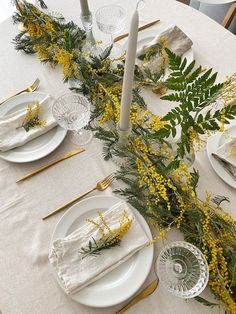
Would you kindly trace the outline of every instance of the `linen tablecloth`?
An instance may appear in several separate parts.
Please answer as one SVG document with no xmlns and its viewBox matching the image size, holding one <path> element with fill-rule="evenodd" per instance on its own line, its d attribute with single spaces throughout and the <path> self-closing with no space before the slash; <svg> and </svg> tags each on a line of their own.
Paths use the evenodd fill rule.
<svg viewBox="0 0 236 314">
<path fill-rule="evenodd" d="M 102 144 L 97 140 L 92 141 L 85 153 L 77 155 L 54 166 L 29 180 L 17 185 L 15 181 L 23 175 L 70 150 L 73 146 L 67 138 L 62 145 L 49 156 L 36 162 L 25 164 L 13 164 L 0 160 L 0 288 L 0 311 L 5 314 L 114 314 L 123 304 L 104 309 L 89 308 L 72 301 L 59 287 L 52 274 L 47 257 L 49 244 L 53 230 L 63 213 L 56 215 L 45 221 L 41 219 L 46 213 L 90 188 L 100 179 L 111 172 L 114 167 L 113 163 L 104 161 L 101 154 Z M 145 23 L 157 18 L 166 23 L 178 25 L 193 41 L 193 49 L 197 62 L 205 67 L 212 67 L 219 72 L 219 79 L 223 80 L 226 75 L 232 74 L 236 67 L 236 41 L 235 36 L 210 19 L 199 12 L 174 0 L 149 0 L 141 13 L 140 19 Z M 40 64 L 35 55 L 28 55 L 15 51 L 12 42 L 13 37 L 17 34 L 17 26 L 12 24 L 11 20 L 7 20 L 0 25 L 0 80 L 1 84 L 0 93 L 0 102 L 32 82 L 38 76 L 41 81 L 39 91 L 51 94 L 56 97 L 68 89 L 67 85 L 62 82 L 61 68 L 51 69 L 47 66 Z M 159 285 L 156 291 L 149 297 L 130 309 L 127 313 L 141 314 L 145 313 L 178 314 L 218 313 L 218 309 L 211 309 L 200 304 L 193 300 L 188 301 L 171 296 Z M 236 200 L 235 190 L 226 185 L 215 173 L 207 159 L 206 150 L 197 154 L 194 166 L 200 171 L 200 179 L 198 191 L 199 195 L 203 197 L 206 189 L 216 194 L 224 195 L 230 197 L 231 203 L 226 205 L 226 210 L 236 218 L 235 206 Z M 68 19 L 72 19 L 80 24 L 80 4 L 78 0 L 48 0 L 46 2 L 50 10 L 60 12 Z M 172 106 L 161 101 L 155 94 L 144 92 L 147 102 L 154 112 L 162 115 Z M 127 9 L 128 19 L 124 32 L 128 30 L 129 22 L 137 1 L 118 0 L 111 3 L 118 3 Z M 90 8 L 93 14 L 98 7 L 112 2 L 107 0 L 89 0 Z M 168 240 L 179 240 L 183 237 L 176 231 L 171 231 Z M 109 41 L 108 37 L 98 31 L 94 24 L 94 32 L 96 37 Z M 144 285 L 146 285 L 156 278 L 152 270 Z M 111 195 L 113 188 L 118 187 L 118 182 L 108 189 L 103 194 Z M 211 293 L 207 289 L 203 296 L 213 300 Z M 164 244 L 159 241 L 156 245 L 156 254 Z M 96 191 L 93 195 L 101 193 Z M 219 313 L 224 313 L 222 308 Z"/>
</svg>

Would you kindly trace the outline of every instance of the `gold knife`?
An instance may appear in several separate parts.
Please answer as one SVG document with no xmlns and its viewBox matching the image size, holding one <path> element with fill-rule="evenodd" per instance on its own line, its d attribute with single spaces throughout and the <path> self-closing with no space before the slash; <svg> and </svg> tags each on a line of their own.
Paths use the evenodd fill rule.
<svg viewBox="0 0 236 314">
<path fill-rule="evenodd" d="M 154 21 L 153 21 L 138 28 L 138 31 L 141 31 L 154 25 L 160 21 L 159 19 Z M 115 38 L 114 39 L 113 41 L 114 43 L 128 36 L 129 34 L 130 33 L 126 33 L 121 35 L 120 35 Z"/>
<path fill-rule="evenodd" d="M 24 176 L 15 182 L 17 183 L 27 179 L 35 175 L 52 166 L 62 161 L 75 155 L 84 151 L 86 150 L 84 148 L 80 148 L 75 150 L 74 150 L 67 153 L 58 159 L 55 160 L 46 165 L 41 167 L 30 173 Z"/>
<path fill-rule="evenodd" d="M 143 299 L 147 297 L 153 293 L 156 289 L 158 285 L 159 281 L 158 277 L 156 280 L 155 280 L 150 284 L 143 290 L 132 299 L 129 303 L 116 313 L 117 314 L 122 314 L 126 311 L 131 307 Z"/>
</svg>

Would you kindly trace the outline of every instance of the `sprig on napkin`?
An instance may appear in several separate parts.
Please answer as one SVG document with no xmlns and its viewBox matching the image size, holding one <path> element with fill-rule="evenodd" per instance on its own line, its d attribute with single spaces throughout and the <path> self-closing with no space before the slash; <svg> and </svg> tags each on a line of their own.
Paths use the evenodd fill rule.
<svg viewBox="0 0 236 314">
<path fill-rule="evenodd" d="M 45 125 L 46 124 L 46 120 L 43 120 L 39 118 L 39 114 L 41 109 L 39 101 L 34 104 L 32 104 L 28 105 L 26 114 L 25 115 L 24 119 L 21 126 L 17 127 L 17 129 L 23 127 L 27 133 L 31 128 L 33 128 L 39 126 L 41 127 Z"/>
<path fill-rule="evenodd" d="M 121 217 L 118 228 L 111 230 L 107 222 L 104 218 L 101 212 L 97 211 L 100 219 L 100 224 L 91 219 L 87 219 L 87 222 L 91 223 L 97 227 L 101 234 L 101 237 L 96 240 L 93 236 L 86 246 L 81 248 L 79 252 L 82 256 L 82 260 L 89 255 L 96 256 L 100 255 L 101 251 L 105 249 L 109 249 L 116 246 L 120 246 L 121 241 L 123 237 L 129 230 L 134 219 L 129 218 L 128 214 L 126 210 L 121 213 Z"/>
</svg>

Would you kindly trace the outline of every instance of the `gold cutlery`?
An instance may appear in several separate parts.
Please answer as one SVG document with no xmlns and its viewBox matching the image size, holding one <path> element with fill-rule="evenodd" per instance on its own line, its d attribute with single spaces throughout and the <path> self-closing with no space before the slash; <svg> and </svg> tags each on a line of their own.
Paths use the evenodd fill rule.
<svg viewBox="0 0 236 314">
<path fill-rule="evenodd" d="M 25 89 L 17 93 L 12 96 L 11 96 L 2 102 L 1 101 L 0 105 L 9 99 L 20 94 L 24 92 L 34 92 L 38 87 L 40 83 L 40 80 L 37 78 L 32 84 Z"/>
<path fill-rule="evenodd" d="M 59 212 L 64 209 L 68 206 L 79 200 L 83 197 L 96 190 L 102 191 L 106 189 L 112 183 L 114 179 L 114 175 L 112 174 L 97 182 L 97 183 L 95 187 L 81 195 L 73 199 L 67 203 L 60 207 L 54 210 L 42 218 L 44 220 L 49 217 Z"/>
<path fill-rule="evenodd" d="M 141 31 L 154 25 L 160 21 L 159 19 L 154 21 L 153 21 L 138 28 L 138 31 Z M 122 39 L 128 36 L 129 34 L 130 33 L 126 33 L 121 35 L 120 35 L 115 38 L 114 39 L 113 41 L 114 43 L 121 40 Z"/>
<path fill-rule="evenodd" d="M 52 166 L 62 161 L 75 155 L 84 151 L 86 150 L 82 148 L 80 148 L 75 150 L 74 150 L 67 153 L 58 159 L 55 160 L 46 165 L 41 167 L 30 173 L 17 180 L 16 183 L 20 182 L 29 178 L 35 175 Z"/>
<path fill-rule="evenodd" d="M 159 281 L 158 277 L 156 280 L 155 280 L 150 284 L 143 290 L 139 293 L 126 305 L 120 310 L 117 312 L 115 313 L 118 314 L 122 314 L 126 311 L 131 307 L 143 299 L 147 297 L 153 293 L 156 289 L 158 285 Z"/>
</svg>

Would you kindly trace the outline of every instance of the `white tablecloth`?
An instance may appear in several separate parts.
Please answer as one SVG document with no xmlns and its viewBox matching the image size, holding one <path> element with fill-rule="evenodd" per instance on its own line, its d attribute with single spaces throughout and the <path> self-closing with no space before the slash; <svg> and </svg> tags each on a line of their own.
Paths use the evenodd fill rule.
<svg viewBox="0 0 236 314">
<path fill-rule="evenodd" d="M 36 162 L 25 164 L 12 164 L 0 159 L 0 296 L 0 310 L 4 314 L 103 314 L 114 313 L 123 305 L 118 305 L 112 308 L 102 309 L 96 309 L 83 306 L 71 300 L 58 286 L 52 274 L 47 257 L 49 242 L 54 228 L 62 213 L 56 215 L 45 221 L 40 218 L 46 213 L 90 188 L 101 178 L 110 173 L 113 164 L 103 161 L 101 154 L 101 143 L 95 140 L 89 145 L 86 152 L 69 159 L 18 185 L 14 182 L 21 176 L 55 158 L 72 148 L 67 138 L 59 148 L 49 156 Z M 207 67 L 212 67 L 219 72 L 219 79 L 223 79 L 234 72 L 236 68 L 236 41 L 235 36 L 207 17 L 195 10 L 189 7 L 172 0 L 149 0 L 141 15 L 142 20 L 150 21 L 158 17 L 165 23 L 176 24 L 185 31 L 194 42 L 193 48 L 197 62 Z M 11 42 L 13 38 L 17 33 L 17 26 L 13 26 L 11 21 L 7 20 L 0 25 L 0 80 L 1 84 L 0 93 L 0 102 L 32 82 L 38 76 L 41 81 L 39 91 L 50 93 L 55 96 L 67 90 L 67 86 L 62 83 L 61 69 L 52 70 L 47 66 L 40 64 L 35 55 L 30 56 L 20 52 L 16 52 Z M 210 309 L 192 300 L 186 301 L 169 295 L 160 285 L 151 296 L 130 309 L 128 313 L 145 314 L 143 313 L 179 314 L 218 313 L 217 309 Z M 211 167 L 205 151 L 197 154 L 195 166 L 200 172 L 199 195 L 203 195 L 206 189 L 214 193 L 227 196 L 232 200 L 226 209 L 236 218 L 235 208 L 236 198 L 235 190 L 224 184 Z M 51 0 L 47 2 L 50 9 L 64 14 L 66 18 L 78 21 L 80 13 L 79 0 Z M 155 112 L 166 113 L 168 106 L 158 99 L 156 95 L 145 93 L 148 104 L 155 106 Z M 121 0 L 118 2 L 127 9 L 129 21 L 131 11 L 135 8 L 136 1 L 129 1 Z M 91 11 L 94 13 L 97 7 L 111 2 L 107 0 L 90 0 Z M 177 231 L 172 231 L 169 236 L 170 240 L 183 239 Z M 155 278 L 153 270 L 146 281 L 145 286 Z M 98 38 L 105 38 L 102 33 L 97 30 L 95 32 Z M 213 300 L 211 293 L 207 291 L 203 294 Z M 112 193 L 112 189 L 108 188 L 104 193 L 108 195 Z M 163 244 L 157 243 L 157 253 Z M 218 312 L 223 313 L 223 309 Z"/>
</svg>

